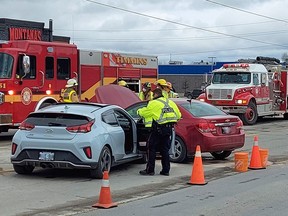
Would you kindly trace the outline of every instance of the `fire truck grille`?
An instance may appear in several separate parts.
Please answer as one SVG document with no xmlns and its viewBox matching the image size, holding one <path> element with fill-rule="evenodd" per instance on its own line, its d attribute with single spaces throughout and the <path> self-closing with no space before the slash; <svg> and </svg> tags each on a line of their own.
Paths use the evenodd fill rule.
<svg viewBox="0 0 288 216">
<path fill-rule="evenodd" d="M 223 99 L 231 100 L 232 96 L 232 89 L 209 89 L 208 92 L 208 99 L 216 100 Z"/>
</svg>

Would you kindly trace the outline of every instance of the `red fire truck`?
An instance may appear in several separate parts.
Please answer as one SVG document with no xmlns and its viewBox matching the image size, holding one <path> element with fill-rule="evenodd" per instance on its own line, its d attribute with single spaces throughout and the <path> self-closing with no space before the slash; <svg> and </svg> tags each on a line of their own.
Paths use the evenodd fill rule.
<svg viewBox="0 0 288 216">
<path fill-rule="evenodd" d="M 227 112 L 227 113 L 239 115 L 245 125 L 254 125 L 259 117 L 268 116 L 283 115 L 285 119 L 288 119 L 287 100 L 287 90 L 288 86 L 287 81 L 287 70 L 283 68 L 278 59 L 266 57 L 257 57 L 256 60 L 249 60 L 231 64 L 225 64 L 219 69 L 214 70 L 212 75 L 211 84 L 206 87 L 205 92 L 197 98 L 214 105 Z"/>
<path fill-rule="evenodd" d="M 76 45 L 68 43 L 58 36 L 53 36 L 50 26 L 48 30 L 43 28 L 45 24 L 32 22 L 4 19 L 0 19 L 0 31 L 1 29 L 1 22 L 7 25 L 3 31 L 8 30 L 6 37 L 2 38 L 0 33 L 0 132 L 6 132 L 10 128 L 17 128 L 29 113 L 35 110 L 52 103 L 56 103 L 60 98 L 61 89 L 65 88 L 67 80 L 75 77 L 78 81 L 78 93 L 82 101 L 87 100 L 95 102 L 95 89 L 99 86 L 118 82 L 120 80 L 125 80 L 131 89 L 137 93 L 141 88 L 142 82 L 155 82 L 158 75 L 158 60 L 156 56 L 149 56 L 130 54 L 85 50 L 78 49 Z M 46 37 L 50 39 L 42 41 Z M 55 41 L 49 41 L 52 37 Z M 43 33 L 48 32 L 48 36 Z"/>
</svg>

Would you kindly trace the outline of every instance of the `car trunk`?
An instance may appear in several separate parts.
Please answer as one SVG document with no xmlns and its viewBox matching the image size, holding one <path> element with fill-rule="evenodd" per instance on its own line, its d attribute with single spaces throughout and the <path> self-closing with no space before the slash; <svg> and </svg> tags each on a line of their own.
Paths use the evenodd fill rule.
<svg viewBox="0 0 288 216">
<path fill-rule="evenodd" d="M 85 127 L 91 120 L 89 117 L 85 116 L 66 113 L 59 113 L 55 112 L 51 113 L 39 112 L 41 113 L 34 113 L 30 114 L 26 120 L 20 125 L 20 129 L 29 131 L 25 136 L 31 139 L 45 139 L 49 138 L 51 140 L 72 140 L 76 136 L 79 129 Z"/>
<path fill-rule="evenodd" d="M 207 130 L 210 130 L 211 133 L 215 135 L 221 136 L 222 135 L 227 136 L 231 135 L 238 134 L 240 133 L 240 129 L 242 125 L 240 120 L 236 117 L 232 116 L 222 117 L 224 116 L 204 116 L 206 117 L 202 117 L 203 121 L 202 126 L 201 124 L 200 128 L 205 129 L 207 126 Z"/>
</svg>

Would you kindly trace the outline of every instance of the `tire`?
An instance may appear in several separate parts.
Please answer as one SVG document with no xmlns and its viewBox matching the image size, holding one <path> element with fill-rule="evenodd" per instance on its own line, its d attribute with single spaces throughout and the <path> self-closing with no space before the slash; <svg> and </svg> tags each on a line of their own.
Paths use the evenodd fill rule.
<svg viewBox="0 0 288 216">
<path fill-rule="evenodd" d="M 221 151 L 217 152 L 210 152 L 211 155 L 217 160 L 223 160 L 227 158 L 232 152 L 233 151 Z"/>
<path fill-rule="evenodd" d="M 16 173 L 25 175 L 26 174 L 31 174 L 33 171 L 35 167 L 30 165 L 23 166 L 19 165 L 15 165 L 15 163 L 13 166 L 14 170 Z"/>
<path fill-rule="evenodd" d="M 100 155 L 97 168 L 96 169 L 92 169 L 90 170 L 90 174 L 91 178 L 102 179 L 103 177 L 103 172 L 106 171 L 110 172 L 111 167 L 112 163 L 112 155 L 110 149 L 106 146 L 104 146 L 100 154 Z"/>
<path fill-rule="evenodd" d="M 175 138 L 175 156 L 171 156 L 170 154 L 170 161 L 173 162 L 180 163 L 184 162 L 187 158 L 187 149 L 185 144 L 181 138 L 177 136 Z"/>
<path fill-rule="evenodd" d="M 246 113 L 240 115 L 241 120 L 242 120 L 244 125 L 254 125 L 256 122 L 258 118 L 257 108 L 255 103 L 253 102 L 249 102 L 246 112 Z"/>
<path fill-rule="evenodd" d="M 288 113 L 286 113 L 283 115 L 284 119 L 284 120 L 288 120 Z"/>
</svg>

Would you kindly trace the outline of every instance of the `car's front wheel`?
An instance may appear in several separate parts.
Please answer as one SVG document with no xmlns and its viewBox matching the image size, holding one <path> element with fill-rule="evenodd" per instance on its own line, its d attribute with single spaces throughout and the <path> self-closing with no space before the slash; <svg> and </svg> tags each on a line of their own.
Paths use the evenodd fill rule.
<svg viewBox="0 0 288 216">
<path fill-rule="evenodd" d="M 15 172 L 19 174 L 31 174 L 33 171 L 35 167 L 30 165 L 20 166 L 22 165 L 15 165 L 14 163 L 13 167 Z"/>
<path fill-rule="evenodd" d="M 94 178 L 99 179 L 103 178 L 103 173 L 104 171 L 108 171 L 109 172 L 111 168 L 112 162 L 112 154 L 110 150 L 107 146 L 104 146 L 104 147 L 101 152 L 100 155 L 97 168 L 96 169 L 92 169 L 90 170 L 90 174 L 91 178 Z"/>
<path fill-rule="evenodd" d="M 228 157 L 233 152 L 231 151 L 221 151 L 217 152 L 211 152 L 211 155 L 217 160 L 222 160 Z"/>
<path fill-rule="evenodd" d="M 173 162 L 180 163 L 185 161 L 187 157 L 187 151 L 186 146 L 182 139 L 180 137 L 176 136 L 175 139 L 175 152 L 174 156 L 170 156 L 170 161 Z"/>
</svg>

